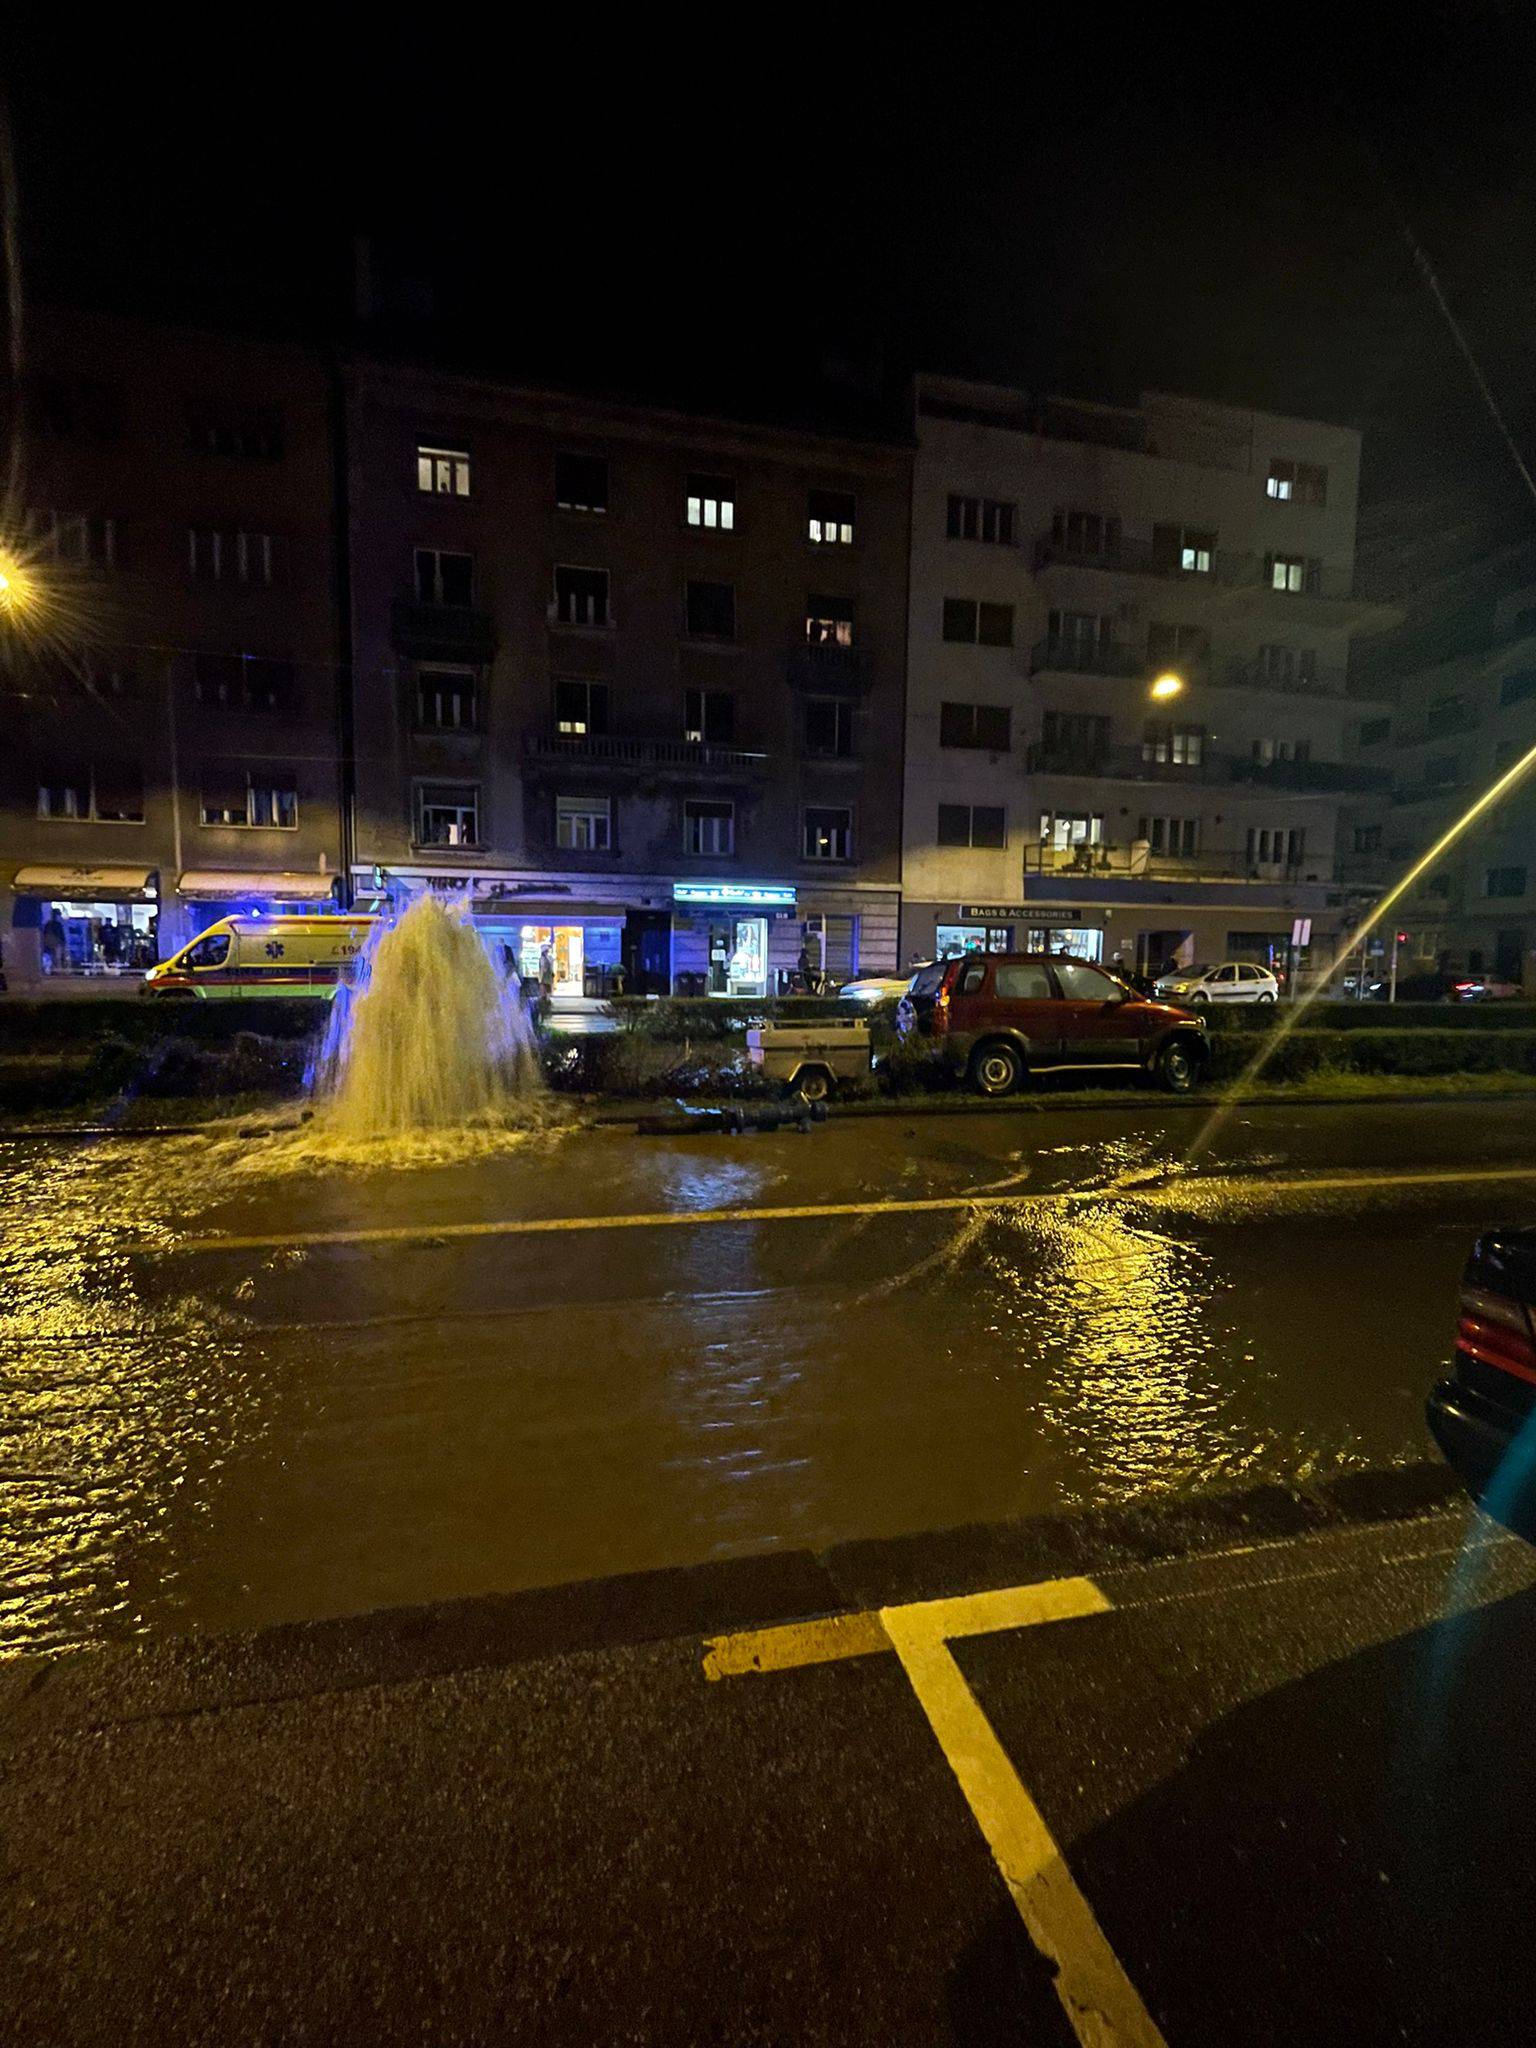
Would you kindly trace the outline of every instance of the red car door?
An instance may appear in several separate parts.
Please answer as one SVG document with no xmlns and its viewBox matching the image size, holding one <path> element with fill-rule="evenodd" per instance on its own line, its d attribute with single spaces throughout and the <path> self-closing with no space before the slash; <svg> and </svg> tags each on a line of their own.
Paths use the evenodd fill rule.
<svg viewBox="0 0 1536 2048">
<path fill-rule="evenodd" d="M 1097 966 L 1067 957 L 1052 961 L 1052 971 L 1059 989 L 1064 1063 L 1089 1065 L 1112 1064 L 1140 1064 L 1133 1005 L 1128 1004 L 1126 988 Z"/>
<path fill-rule="evenodd" d="M 984 1024 L 1015 1029 L 1027 1038 L 1031 1065 L 1054 1065 L 1061 1061 L 1063 1008 L 1046 967 L 1038 961 L 1003 961 L 994 966 L 990 993 L 986 1005 Z"/>
</svg>

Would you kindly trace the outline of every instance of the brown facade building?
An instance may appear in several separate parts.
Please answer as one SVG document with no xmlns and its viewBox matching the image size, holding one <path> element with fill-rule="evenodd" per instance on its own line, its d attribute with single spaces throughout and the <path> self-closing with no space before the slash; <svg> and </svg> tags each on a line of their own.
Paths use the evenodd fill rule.
<svg viewBox="0 0 1536 2048">
<path fill-rule="evenodd" d="M 349 419 L 359 893 L 384 869 L 396 882 L 467 893 L 480 923 L 532 974 L 547 953 L 558 994 L 612 988 L 763 994 L 782 988 L 804 949 L 836 976 L 895 965 L 897 931 L 910 452 L 904 445 L 729 422 L 365 363 L 352 371 Z"/>
<path fill-rule="evenodd" d="M 24 378 L 7 396 L 12 468 L 2 522 L 10 588 L 0 636 L 0 959 L 13 992 L 112 977 L 162 957 L 214 918 L 255 902 L 330 903 L 341 854 L 338 801 L 336 579 L 330 384 L 322 361 L 301 351 L 101 316 L 43 310 L 27 317 Z"/>
</svg>

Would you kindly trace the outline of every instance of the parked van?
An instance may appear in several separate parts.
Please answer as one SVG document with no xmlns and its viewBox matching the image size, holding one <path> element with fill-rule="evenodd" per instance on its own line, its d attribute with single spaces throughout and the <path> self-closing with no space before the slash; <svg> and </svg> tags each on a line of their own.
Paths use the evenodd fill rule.
<svg viewBox="0 0 1536 2048">
<path fill-rule="evenodd" d="M 353 962 L 361 955 L 379 919 L 369 916 L 323 915 L 276 915 L 268 917 L 234 916 L 215 923 L 168 960 L 146 971 L 143 994 L 162 999 L 215 999 L 292 997 L 329 999 Z"/>
</svg>

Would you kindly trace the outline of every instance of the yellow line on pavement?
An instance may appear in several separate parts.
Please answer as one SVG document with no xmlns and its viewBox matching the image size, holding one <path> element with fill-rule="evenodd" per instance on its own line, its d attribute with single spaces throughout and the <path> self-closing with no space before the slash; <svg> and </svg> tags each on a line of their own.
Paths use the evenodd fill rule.
<svg viewBox="0 0 1536 2048">
<path fill-rule="evenodd" d="M 879 1615 L 871 1610 L 755 1631 L 747 1631 L 709 1640 L 705 1644 L 704 1675 L 710 1681 L 757 1672 L 766 1673 L 890 1650 L 892 1646 Z"/>
<path fill-rule="evenodd" d="M 1159 1182 L 1102 1185 L 1045 1192 L 979 1193 L 827 1203 L 619 1213 L 606 1215 L 503 1219 L 354 1227 L 332 1230 L 202 1236 L 167 1244 L 140 1244 L 139 1251 L 196 1253 L 545 1235 L 621 1229 L 739 1225 L 886 1215 L 1059 1207 L 1117 1200 L 1176 1207 L 1240 1189 L 1260 1194 L 1365 1193 L 1396 1189 L 1536 1182 L 1536 1165 L 1478 1169 L 1436 1169 L 1383 1173 L 1276 1176 L 1263 1175 L 1207 1177 L 1189 1174 Z"/>
</svg>

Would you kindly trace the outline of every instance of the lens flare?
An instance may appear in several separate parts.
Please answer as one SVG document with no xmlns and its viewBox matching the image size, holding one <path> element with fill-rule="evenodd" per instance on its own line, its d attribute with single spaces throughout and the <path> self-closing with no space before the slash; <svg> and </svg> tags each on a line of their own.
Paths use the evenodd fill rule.
<svg viewBox="0 0 1536 2048">
<path fill-rule="evenodd" d="M 1427 871 L 1486 813 L 1496 806 L 1536 763 L 1536 746 L 1532 747 L 1475 799 L 1462 814 L 1402 876 L 1341 944 L 1313 989 L 1293 1003 L 1278 1029 L 1266 1036 L 1256 1055 L 1229 1086 L 1224 1097 L 1184 1154 L 1187 1163 L 1194 1163 L 1203 1155 L 1225 1124 L 1235 1099 L 1258 1079 L 1273 1052 L 1289 1037 L 1347 959 L 1392 912 Z"/>
</svg>

